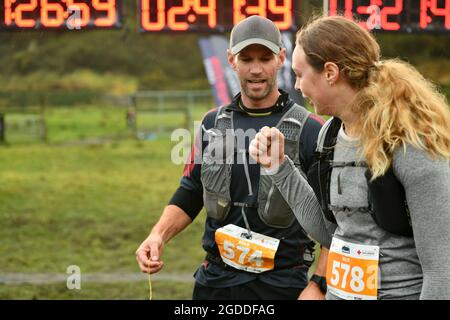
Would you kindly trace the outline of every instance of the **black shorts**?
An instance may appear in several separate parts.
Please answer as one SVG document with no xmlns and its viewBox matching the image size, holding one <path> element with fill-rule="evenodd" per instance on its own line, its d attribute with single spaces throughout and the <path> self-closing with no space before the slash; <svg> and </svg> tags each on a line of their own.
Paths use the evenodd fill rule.
<svg viewBox="0 0 450 320">
<path fill-rule="evenodd" d="M 299 296 L 303 289 L 301 288 L 288 288 L 276 287 L 254 279 L 253 281 L 236 286 L 221 288 L 216 288 L 206 287 L 196 283 L 193 292 L 193 300 L 272 300 L 296 300 Z"/>
</svg>

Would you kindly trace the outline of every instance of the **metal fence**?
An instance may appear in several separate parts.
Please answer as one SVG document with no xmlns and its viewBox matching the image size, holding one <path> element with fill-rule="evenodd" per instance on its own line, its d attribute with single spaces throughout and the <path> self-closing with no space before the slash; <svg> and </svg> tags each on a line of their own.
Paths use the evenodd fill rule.
<svg viewBox="0 0 450 320">
<path fill-rule="evenodd" d="M 103 137 L 110 136 L 115 138 L 122 137 L 134 137 L 140 139 L 153 139 L 159 135 L 169 133 L 172 129 L 180 128 L 193 129 L 193 118 L 199 118 L 209 109 L 215 105 L 210 90 L 184 91 L 176 91 L 141 91 L 130 95 L 118 96 L 103 96 L 94 104 L 87 104 L 83 103 L 74 105 L 48 106 L 45 99 L 41 100 L 38 106 L 31 105 L 17 106 L 0 106 L 0 144 L 6 142 L 29 141 L 54 141 L 55 134 L 61 134 L 60 130 L 65 130 L 64 136 L 77 140 L 76 135 L 70 133 L 71 127 L 78 136 L 79 141 L 96 138 L 92 134 L 98 133 Z M 107 110 L 113 111 L 113 116 L 103 116 L 98 122 L 98 131 L 92 128 L 93 121 L 90 117 L 88 134 L 82 128 L 86 123 L 86 111 L 92 109 L 107 114 Z M 65 119 L 60 123 L 61 119 L 50 116 L 60 109 L 70 111 Z M 117 117 L 118 113 L 123 120 L 122 125 L 117 126 Z M 51 131 L 48 135 L 47 121 L 51 120 Z M 84 119 L 81 121 L 79 116 L 82 112 Z M 107 130 L 117 127 L 117 130 Z"/>
<path fill-rule="evenodd" d="M 210 90 L 204 90 L 182 91 L 176 90 L 174 91 L 143 91 L 137 92 L 129 97 L 130 101 L 130 107 L 127 116 L 129 128 L 134 131 L 138 135 L 143 132 L 155 130 L 155 128 L 151 128 L 152 122 L 146 124 L 145 121 L 139 121 L 139 118 L 146 114 L 151 114 L 156 116 L 160 116 L 164 114 L 175 113 L 181 114 L 184 120 L 182 126 L 187 129 L 192 129 L 193 121 L 193 112 L 194 108 L 203 106 L 210 109 L 214 102 Z M 174 127 L 169 123 L 163 120 L 158 122 L 156 132 L 160 133 L 169 131 Z"/>
</svg>

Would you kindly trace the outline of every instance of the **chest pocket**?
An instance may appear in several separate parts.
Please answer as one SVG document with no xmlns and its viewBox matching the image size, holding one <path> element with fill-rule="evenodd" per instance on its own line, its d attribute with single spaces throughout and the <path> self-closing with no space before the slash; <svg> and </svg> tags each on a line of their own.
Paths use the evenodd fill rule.
<svg viewBox="0 0 450 320">
<path fill-rule="evenodd" d="M 231 167 L 234 156 L 234 136 L 220 130 L 212 129 L 207 131 L 209 141 L 208 145 L 203 154 L 203 159 L 201 169 L 201 179 L 203 186 L 203 197 L 205 209 L 209 217 L 219 220 L 225 220 L 231 208 L 231 197 L 230 193 L 231 175 Z"/>
</svg>

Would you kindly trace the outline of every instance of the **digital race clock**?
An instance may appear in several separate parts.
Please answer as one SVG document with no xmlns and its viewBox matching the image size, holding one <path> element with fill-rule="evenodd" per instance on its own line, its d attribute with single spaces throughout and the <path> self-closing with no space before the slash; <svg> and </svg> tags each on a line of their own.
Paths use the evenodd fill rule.
<svg viewBox="0 0 450 320">
<path fill-rule="evenodd" d="M 0 0 L 0 29 L 6 30 L 33 29 L 65 29 L 72 30 L 90 28 L 113 28 L 120 27 L 120 18 L 121 0 L 94 0 L 90 1 L 80 0 L 62 0 L 58 1 L 52 0 Z"/>
<path fill-rule="evenodd" d="M 450 32 L 450 0 L 326 0 L 324 5 L 328 7 L 328 15 L 344 14 L 347 18 L 352 19 L 356 16 L 362 26 L 368 29 L 378 31 L 426 32 Z"/>
<path fill-rule="evenodd" d="M 253 15 L 259 15 L 269 18 L 283 31 L 296 31 L 299 27 L 298 20 L 303 14 L 300 9 L 306 0 L 128 0 L 137 2 L 138 14 L 138 24 L 141 32 L 215 32 L 220 33 L 231 30 L 233 26 L 246 17 Z M 122 1 L 115 0 L 0 0 L 0 30 L 40 30 L 63 29 L 67 30 L 93 28 L 115 28 L 120 27 Z M 343 14 L 350 19 L 357 18 L 361 25 L 367 29 L 379 31 L 422 32 L 450 32 L 450 0 L 323 0 L 325 10 L 330 15 Z"/>
<path fill-rule="evenodd" d="M 222 32 L 231 30 L 233 26 L 245 18 L 252 15 L 258 15 L 266 17 L 272 20 L 282 31 L 289 30 L 295 31 L 297 28 L 295 16 L 298 0 L 166 0 L 138 0 L 138 13 L 140 30 L 144 32 L 183 32 L 187 31 L 210 32 Z"/>
</svg>

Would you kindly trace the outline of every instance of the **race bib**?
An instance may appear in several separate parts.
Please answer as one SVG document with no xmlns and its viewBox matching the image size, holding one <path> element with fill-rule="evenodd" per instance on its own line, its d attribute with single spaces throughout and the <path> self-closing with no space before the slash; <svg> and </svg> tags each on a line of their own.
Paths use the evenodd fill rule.
<svg viewBox="0 0 450 320">
<path fill-rule="evenodd" d="M 245 229 L 232 224 L 230 224 L 216 230 L 215 235 L 215 240 L 220 252 L 222 260 L 227 264 L 237 269 L 255 273 L 259 273 L 275 269 L 274 268 L 274 258 L 278 248 L 279 240 L 271 237 L 254 232 L 252 232 L 252 238 L 248 239 L 244 236 L 249 232 Z"/>
<path fill-rule="evenodd" d="M 328 257 L 327 270 L 326 278 L 329 292 L 343 299 L 350 300 L 377 300 L 379 252 L 379 247 L 366 245 L 356 244 L 333 238 Z"/>
</svg>

